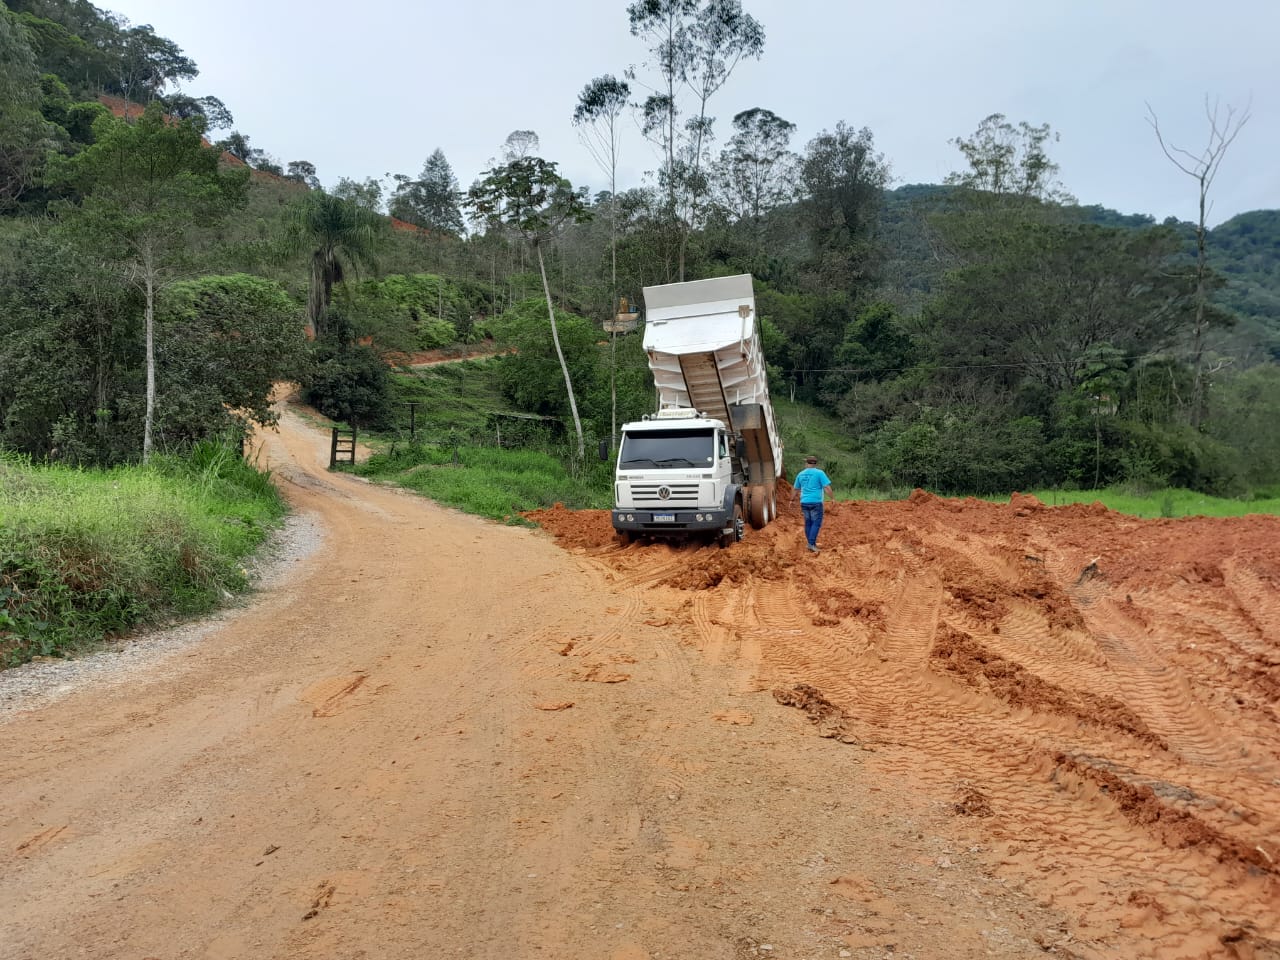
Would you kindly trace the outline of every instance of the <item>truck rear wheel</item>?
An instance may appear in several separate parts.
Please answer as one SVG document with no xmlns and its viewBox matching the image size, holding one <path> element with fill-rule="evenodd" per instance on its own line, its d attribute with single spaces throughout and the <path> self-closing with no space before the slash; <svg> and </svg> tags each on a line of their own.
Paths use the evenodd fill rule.
<svg viewBox="0 0 1280 960">
<path fill-rule="evenodd" d="M 750 493 L 750 505 L 749 509 L 751 526 L 755 529 L 763 529 L 768 523 L 770 518 L 768 508 L 767 494 L 762 487 L 754 487 Z"/>
<path fill-rule="evenodd" d="M 727 548 L 742 540 L 745 526 L 743 518 L 742 505 L 740 501 L 735 501 L 731 527 L 731 532 L 721 534 L 720 543 L 721 548 Z"/>
</svg>

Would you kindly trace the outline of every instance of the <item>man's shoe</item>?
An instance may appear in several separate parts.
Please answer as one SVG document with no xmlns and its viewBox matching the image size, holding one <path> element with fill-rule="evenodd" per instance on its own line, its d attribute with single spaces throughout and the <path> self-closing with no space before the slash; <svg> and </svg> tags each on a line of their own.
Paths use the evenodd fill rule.
<svg viewBox="0 0 1280 960">
<path fill-rule="evenodd" d="M 813 544 L 808 544 L 807 549 L 811 552 L 818 553 L 818 548 Z"/>
</svg>

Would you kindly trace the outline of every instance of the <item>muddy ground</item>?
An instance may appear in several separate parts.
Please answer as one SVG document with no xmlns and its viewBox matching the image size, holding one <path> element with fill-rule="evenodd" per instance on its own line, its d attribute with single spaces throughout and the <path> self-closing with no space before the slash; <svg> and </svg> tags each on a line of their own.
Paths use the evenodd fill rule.
<svg viewBox="0 0 1280 960">
<path fill-rule="evenodd" d="M 74 684 L 0 716 L 0 958 L 675 958 L 1280 957 L 1280 519 L 1135 521 L 1091 506 L 1048 509 L 1025 497 L 1008 506 L 916 496 L 906 503 L 841 504 L 829 513 L 817 557 L 805 552 L 797 507 L 730 550 L 615 543 L 605 513 L 547 510 L 535 516 L 543 531 L 498 526 L 324 469 L 328 441 L 289 413 L 263 452 L 296 507 L 325 528 L 325 544 L 287 580 L 208 635 L 110 682 Z"/>
</svg>

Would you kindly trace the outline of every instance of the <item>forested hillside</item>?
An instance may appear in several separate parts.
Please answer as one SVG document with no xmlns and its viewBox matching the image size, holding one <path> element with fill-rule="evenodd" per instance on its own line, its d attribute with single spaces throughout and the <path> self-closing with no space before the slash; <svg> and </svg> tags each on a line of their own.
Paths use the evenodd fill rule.
<svg viewBox="0 0 1280 960">
<path fill-rule="evenodd" d="M 81 0 L 15 0 L 0 8 L 0 446 L 41 459 L 94 465 L 128 461 L 269 421 L 268 386 L 281 376 L 302 379 L 316 405 L 342 419 L 390 426 L 397 415 L 388 358 L 491 338 L 520 348 L 502 359 L 508 402 L 565 423 L 570 458 L 652 402 L 638 331 L 613 337 L 602 330 L 624 301 L 641 306 L 644 285 L 742 272 L 754 274 L 773 391 L 837 415 L 856 457 L 859 485 L 977 493 L 1042 486 L 1177 485 L 1235 496 L 1280 482 L 1280 210 L 1243 213 L 1206 233 L 1206 269 L 1198 270 L 1194 226 L 1082 205 L 1058 179 L 1051 128 L 993 115 L 956 144 L 955 170 L 943 184 L 897 185 L 871 130 L 838 118 L 805 144 L 793 144 L 795 126 L 764 104 L 716 123 L 716 97 L 741 61 L 766 57 L 764 27 L 736 1 L 619 7 L 618 28 L 636 39 L 636 77 L 590 77 L 566 112 L 610 187 L 592 194 L 565 181 L 531 129 L 512 131 L 491 167 L 464 191 L 439 148 L 415 172 L 321 186 L 321 171 L 304 158 L 282 161 L 238 130 L 220 98 L 186 96 L 178 85 L 199 75 L 178 44 Z M 639 185 L 617 182 L 619 149 L 634 117 L 650 142 L 656 167 Z M 368 170 L 384 170 L 371 143 Z"/>
</svg>

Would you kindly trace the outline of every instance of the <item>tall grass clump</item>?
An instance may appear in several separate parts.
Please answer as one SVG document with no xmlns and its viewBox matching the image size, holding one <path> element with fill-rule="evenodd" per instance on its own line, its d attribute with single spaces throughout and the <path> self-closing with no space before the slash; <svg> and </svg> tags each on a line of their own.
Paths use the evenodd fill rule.
<svg viewBox="0 0 1280 960">
<path fill-rule="evenodd" d="M 266 474 L 241 461 L 237 454 L 218 444 L 205 442 L 185 457 L 156 457 L 148 467 L 121 467 L 106 471 L 37 466 L 16 457 L 0 457 L 0 663 L 11 666 L 38 656 L 64 655 L 140 624 L 207 611 L 229 593 L 246 587 L 245 561 L 283 514 L 283 504 Z"/>
</svg>

